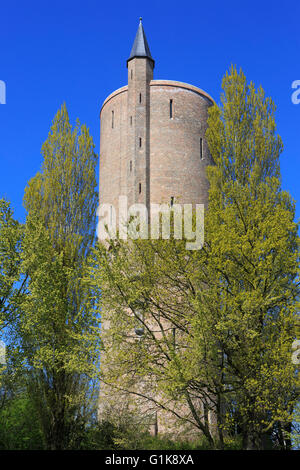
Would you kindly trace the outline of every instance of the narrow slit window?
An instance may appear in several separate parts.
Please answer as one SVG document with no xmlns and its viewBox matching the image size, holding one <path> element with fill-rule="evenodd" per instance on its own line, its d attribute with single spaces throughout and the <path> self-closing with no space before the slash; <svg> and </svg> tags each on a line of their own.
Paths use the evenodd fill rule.
<svg viewBox="0 0 300 470">
<path fill-rule="evenodd" d="M 141 183 L 139 183 L 139 195 L 141 192 Z"/>
<path fill-rule="evenodd" d="M 142 96 L 140 92 L 139 97 L 139 103 L 143 102 L 142 101 Z"/>
<path fill-rule="evenodd" d="M 112 128 L 114 128 L 114 111 L 112 111 Z"/>
<path fill-rule="evenodd" d="M 142 138 L 139 138 L 139 146 L 141 149 L 142 145 Z"/>
<path fill-rule="evenodd" d="M 131 68 L 131 80 L 133 77 L 133 70 Z"/>
<path fill-rule="evenodd" d="M 130 125 L 132 125 L 132 116 L 130 116 Z"/>
<path fill-rule="evenodd" d="M 171 98 L 170 103 L 170 119 L 174 118 L 173 117 L 173 101 Z"/>
<path fill-rule="evenodd" d="M 171 207 L 173 206 L 174 202 L 174 196 L 172 196 L 171 199 L 170 203 Z"/>
<path fill-rule="evenodd" d="M 132 170 L 132 161 L 130 161 L 130 173 Z"/>
<path fill-rule="evenodd" d="M 204 139 L 200 138 L 200 159 L 203 160 L 203 140 Z"/>
</svg>

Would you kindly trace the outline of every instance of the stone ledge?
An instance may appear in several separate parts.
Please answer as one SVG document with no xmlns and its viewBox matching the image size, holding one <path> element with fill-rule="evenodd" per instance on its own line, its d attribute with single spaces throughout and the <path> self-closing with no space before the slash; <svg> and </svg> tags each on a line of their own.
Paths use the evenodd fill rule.
<svg viewBox="0 0 300 470">
<path fill-rule="evenodd" d="M 207 93 L 201 89 L 193 85 L 183 82 L 168 80 L 151 80 L 150 85 L 151 86 L 165 86 L 176 87 L 189 90 L 190 91 L 194 92 L 203 96 L 209 100 L 212 104 L 215 104 L 215 102 L 211 96 Z M 103 103 L 100 112 L 100 116 L 103 108 L 111 99 L 120 94 L 128 91 L 128 85 L 126 85 L 118 89 L 113 92 L 107 97 Z"/>
</svg>

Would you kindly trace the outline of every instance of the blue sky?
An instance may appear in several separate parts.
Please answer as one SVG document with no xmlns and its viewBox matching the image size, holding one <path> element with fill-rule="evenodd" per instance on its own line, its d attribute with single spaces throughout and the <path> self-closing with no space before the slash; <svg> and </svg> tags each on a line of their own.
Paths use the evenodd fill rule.
<svg viewBox="0 0 300 470">
<path fill-rule="evenodd" d="M 265 89 L 267 95 L 273 98 L 277 106 L 276 121 L 284 143 L 284 151 L 281 158 L 282 186 L 289 191 L 296 200 L 300 200 L 299 177 L 300 163 L 299 152 L 300 105 L 291 104 L 292 82 L 300 79 L 299 61 L 300 41 L 299 29 L 300 13 L 300 2 L 248 1 L 180 2 L 152 0 L 147 2 L 140 1 L 119 2 L 52 0 L 48 2 L 11 0 L 0 5 L 0 80 L 5 81 L 7 89 L 7 103 L 0 106 L 0 196 L 11 200 L 17 219 L 24 220 L 25 213 L 22 204 L 24 189 L 29 179 L 39 170 L 42 161 L 40 149 L 48 134 L 52 119 L 65 100 L 72 122 L 79 116 L 80 122 L 88 124 L 99 154 L 99 113 L 101 105 L 107 95 L 127 82 L 126 60 L 129 55 L 141 15 L 152 55 L 156 62 L 153 78 L 183 81 L 201 87 L 219 101 L 222 77 L 232 62 L 242 68 L 247 78 Z"/>
</svg>

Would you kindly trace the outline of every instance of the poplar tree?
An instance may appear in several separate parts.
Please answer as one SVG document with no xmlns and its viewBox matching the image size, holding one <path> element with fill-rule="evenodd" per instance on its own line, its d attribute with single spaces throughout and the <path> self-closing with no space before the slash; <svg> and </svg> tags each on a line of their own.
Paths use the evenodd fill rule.
<svg viewBox="0 0 300 470">
<path fill-rule="evenodd" d="M 42 147 L 43 162 L 42 169 L 29 182 L 25 191 L 24 202 L 27 213 L 22 258 L 22 269 L 28 276 L 28 294 L 22 305 L 22 314 L 18 327 L 18 335 L 24 359 L 24 366 L 28 372 L 27 385 L 39 415 L 46 449 L 77 448 L 83 435 L 90 408 L 93 390 L 92 386 L 97 377 L 99 340 L 98 321 L 94 306 L 95 302 L 87 275 L 87 257 L 94 242 L 97 199 L 95 168 L 97 161 L 92 138 L 86 126 L 78 124 L 72 129 L 65 103 L 57 113 L 47 139 Z"/>
<path fill-rule="evenodd" d="M 205 219 L 207 236 L 205 250 L 207 257 L 209 294 L 207 308 L 208 314 L 213 320 L 213 331 L 224 365 L 224 389 L 232 388 L 231 416 L 237 417 L 242 431 L 244 448 L 264 448 L 267 435 L 273 442 L 275 436 L 281 448 L 289 448 L 293 411 L 299 397 L 299 383 L 294 365 L 291 360 L 292 344 L 296 336 L 297 314 L 297 301 L 299 293 L 298 273 L 299 261 L 297 226 L 295 222 L 295 204 L 288 192 L 281 190 L 280 164 L 279 157 L 283 148 L 281 138 L 276 134 L 275 107 L 272 99 L 266 97 L 262 88 L 255 89 L 254 83 L 247 83 L 245 75 L 232 67 L 223 80 L 222 87 L 221 106 L 214 105 L 209 111 L 208 126 L 206 137 L 215 165 L 208 168 L 208 178 L 210 183 L 209 206 Z"/>
<path fill-rule="evenodd" d="M 15 355 L 16 351 L 12 343 L 12 339 L 11 335 L 17 320 L 19 313 L 19 305 L 25 293 L 26 287 L 26 276 L 22 277 L 20 272 L 21 256 L 21 246 L 23 235 L 23 226 L 14 218 L 10 203 L 4 199 L 0 199 L 0 408 L 4 407 L 12 388 L 16 383 L 16 376 L 20 371 L 16 364 L 12 367 L 11 361 L 15 359 Z"/>
<path fill-rule="evenodd" d="M 16 312 L 16 303 L 18 298 L 23 291 L 25 283 L 17 284 L 20 279 L 20 254 L 22 235 L 23 231 L 21 225 L 14 219 L 12 210 L 9 202 L 4 199 L 0 199 L 0 332 L 13 321 L 13 317 Z"/>
</svg>

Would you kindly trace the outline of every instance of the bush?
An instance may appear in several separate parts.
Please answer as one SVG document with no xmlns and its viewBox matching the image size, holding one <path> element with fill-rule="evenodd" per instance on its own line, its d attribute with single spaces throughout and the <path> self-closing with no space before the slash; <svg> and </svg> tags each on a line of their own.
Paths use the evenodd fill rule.
<svg viewBox="0 0 300 470">
<path fill-rule="evenodd" d="M 0 411 L 0 450 L 38 450 L 44 448 L 41 430 L 39 424 L 39 420 L 31 401 L 25 394 L 11 399 L 6 403 Z"/>
</svg>

